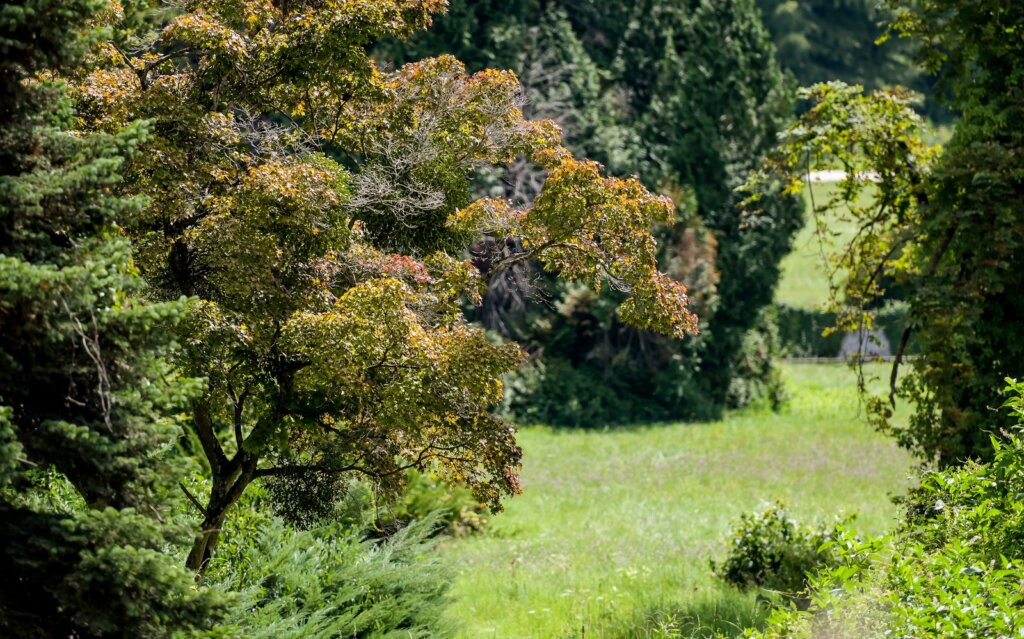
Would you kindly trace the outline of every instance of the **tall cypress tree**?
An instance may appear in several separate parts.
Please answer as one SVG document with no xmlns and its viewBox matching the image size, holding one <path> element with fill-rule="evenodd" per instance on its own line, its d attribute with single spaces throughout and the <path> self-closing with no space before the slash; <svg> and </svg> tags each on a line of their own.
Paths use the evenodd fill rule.
<svg viewBox="0 0 1024 639">
<path fill-rule="evenodd" d="M 173 345 L 168 327 L 183 311 L 183 302 L 154 304 L 143 300 L 128 244 L 117 226 L 134 213 L 140 203 L 113 195 L 120 166 L 146 132 L 139 124 L 112 133 L 83 135 L 73 131 L 74 115 L 61 84 L 50 81 L 49 69 L 70 72 L 86 53 L 92 33 L 90 22 L 105 3 L 98 0 L 25 0 L 0 7 L 0 480 L 0 635 L 15 637 L 154 637 L 205 624 L 218 608 L 212 596 L 195 590 L 190 575 L 164 550 L 173 539 L 166 468 L 177 425 L 172 415 L 187 393 L 187 384 L 176 379 L 162 358 Z"/>
<path fill-rule="evenodd" d="M 745 334 L 756 326 L 759 312 L 770 303 L 779 277 L 779 263 L 789 250 L 791 238 L 802 223 L 802 207 L 790 198 L 768 197 L 756 218 L 741 209 L 736 189 L 772 147 L 791 110 L 781 72 L 774 61 L 771 40 L 750 0 L 648 0 L 638 3 L 619 50 L 618 73 L 629 90 L 630 102 L 647 153 L 642 170 L 646 180 L 682 187 L 692 192 L 691 209 L 716 239 L 717 305 L 709 320 L 706 334 L 689 357 L 701 361 L 702 375 L 695 379 L 702 387 L 702 395 L 720 406 L 731 400 L 726 393 L 745 377 L 738 367 Z"/>
</svg>

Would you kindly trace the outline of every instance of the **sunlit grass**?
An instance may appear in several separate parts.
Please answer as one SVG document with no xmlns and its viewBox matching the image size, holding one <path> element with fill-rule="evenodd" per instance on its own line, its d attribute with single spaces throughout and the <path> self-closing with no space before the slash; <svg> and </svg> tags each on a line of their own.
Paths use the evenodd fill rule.
<svg viewBox="0 0 1024 639">
<path fill-rule="evenodd" d="M 865 532 L 876 533 L 890 529 L 897 512 L 889 497 L 905 489 L 913 462 L 888 439 L 863 424 L 851 372 L 841 365 L 788 365 L 783 369 L 792 400 L 785 412 L 740 411 L 717 423 L 677 424 L 605 431 L 525 429 L 519 435 L 525 451 L 523 495 L 508 501 L 506 512 L 494 518 L 489 534 L 453 541 L 445 552 L 460 568 L 450 613 L 463 627 L 466 638 L 650 637 L 703 636 L 716 629 L 735 635 L 741 626 L 757 622 L 762 610 L 755 593 L 741 593 L 718 582 L 709 571 L 709 559 L 722 554 L 724 537 L 737 516 L 773 499 L 784 499 L 799 518 L 824 522 L 839 514 L 860 513 L 856 525 Z"/>
<path fill-rule="evenodd" d="M 825 256 L 852 238 L 855 230 L 849 222 L 840 220 L 838 214 L 824 213 L 829 231 L 834 235 L 823 244 L 818 234 L 811 210 L 812 196 L 814 204 L 819 207 L 830 201 L 836 191 L 836 184 L 819 183 L 807 186 L 803 195 L 805 203 L 805 223 L 794 240 L 792 251 L 780 262 L 781 275 L 776 294 L 776 302 L 795 308 L 811 310 L 819 307 L 827 302 L 829 294 L 828 272 Z M 866 193 L 861 205 L 869 204 L 870 193 Z"/>
</svg>

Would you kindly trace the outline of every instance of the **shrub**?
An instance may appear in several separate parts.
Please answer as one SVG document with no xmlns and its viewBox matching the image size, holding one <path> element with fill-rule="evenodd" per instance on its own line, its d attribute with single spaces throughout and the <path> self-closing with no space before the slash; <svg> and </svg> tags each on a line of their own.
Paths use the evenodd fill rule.
<svg viewBox="0 0 1024 639">
<path fill-rule="evenodd" d="M 412 469 L 406 472 L 406 484 L 397 497 L 384 502 L 369 481 L 357 478 L 327 478 L 331 481 L 320 483 L 316 474 L 310 473 L 305 477 L 311 481 L 291 482 L 266 481 L 261 490 L 254 491 L 252 502 L 267 502 L 272 512 L 288 525 L 299 530 L 315 529 L 334 523 L 346 529 L 367 531 L 376 538 L 387 537 L 415 521 L 430 519 L 436 522 L 435 533 L 459 536 L 483 530 L 487 524 L 489 508 L 463 486 L 449 484 L 432 472 Z M 334 493 L 330 499 L 325 498 L 328 491 Z"/>
<path fill-rule="evenodd" d="M 762 404 L 776 411 L 780 409 L 787 399 L 780 372 L 775 364 L 782 351 L 778 322 L 778 313 L 772 306 L 761 310 L 755 325 L 745 334 L 741 348 L 734 363 L 735 375 L 730 381 L 728 396 L 729 407 L 738 408 Z"/>
<path fill-rule="evenodd" d="M 827 545 L 838 561 L 813 578 L 810 590 L 811 605 L 807 611 L 777 609 L 763 632 L 748 631 L 748 637 L 767 639 L 827 637 L 835 639 L 911 638 L 922 639 L 1019 636 L 1024 628 L 1024 480 L 1024 440 L 1019 433 L 991 439 L 995 458 L 988 464 L 972 462 L 956 469 L 928 472 L 906 500 L 904 520 L 893 535 L 857 543 L 846 538 Z M 1024 384 L 1010 382 L 1011 399 L 1007 404 L 1019 421 L 1024 422 Z"/>
<path fill-rule="evenodd" d="M 534 362 L 509 376 L 505 406 L 509 416 L 521 423 L 539 423 L 557 426 L 582 427 L 597 427 L 653 418 L 651 410 L 634 412 L 635 404 L 621 376 L 608 377 L 592 367 L 585 366 L 575 367 L 567 360 L 552 356 Z"/>
<path fill-rule="evenodd" d="M 338 524 L 298 532 L 280 519 L 241 505 L 226 526 L 232 529 L 207 572 L 207 580 L 212 586 L 237 593 L 234 611 L 224 628 L 218 629 L 217 636 L 253 639 L 310 639 L 348 637 L 364 639 L 442 637 L 453 634 L 442 615 L 451 578 L 449 570 L 438 560 L 432 536 L 439 523 L 432 517 L 413 523 L 382 542 L 362 540 L 358 531 Z"/>
<path fill-rule="evenodd" d="M 460 536 L 481 531 L 486 527 L 488 520 L 488 507 L 475 499 L 469 490 L 461 486 L 451 486 L 428 472 L 410 471 L 408 479 L 408 484 L 401 497 L 393 504 L 381 510 L 377 518 L 377 528 L 386 531 L 398 529 L 417 521 L 432 520 L 437 522 L 436 532 Z"/>
<path fill-rule="evenodd" d="M 784 305 L 777 305 L 776 310 L 781 347 L 789 357 L 839 357 L 843 338 L 843 332 L 825 332 L 836 325 L 836 316 L 833 312 L 795 308 Z M 883 332 L 894 351 L 899 343 L 908 321 L 906 306 L 895 302 L 878 311 L 875 320 L 875 326 Z M 917 341 L 912 336 L 905 353 L 914 354 L 919 353 Z"/>
<path fill-rule="evenodd" d="M 760 512 L 742 514 L 728 541 L 728 555 L 722 563 L 712 561 L 712 571 L 725 581 L 740 588 L 762 588 L 789 594 L 802 593 L 806 588 L 808 575 L 819 569 L 836 563 L 835 552 L 825 547 L 842 529 L 838 526 L 813 528 L 802 526 L 792 519 L 782 503 L 776 502 Z"/>
</svg>

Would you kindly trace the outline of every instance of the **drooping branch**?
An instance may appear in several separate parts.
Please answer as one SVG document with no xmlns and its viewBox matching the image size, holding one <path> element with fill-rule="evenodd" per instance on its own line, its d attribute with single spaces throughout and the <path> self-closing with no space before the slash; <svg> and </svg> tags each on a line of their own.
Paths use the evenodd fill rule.
<svg viewBox="0 0 1024 639">
<path fill-rule="evenodd" d="M 937 270 L 942 258 L 948 250 L 956 234 L 959 224 L 955 219 L 947 228 L 939 245 L 933 254 L 924 272 L 924 277 L 931 277 Z M 895 407 L 895 399 L 897 392 L 896 385 L 899 367 L 903 359 L 911 334 L 912 326 L 907 326 L 902 334 L 899 347 L 894 358 L 890 376 L 890 390 L 889 395 L 890 405 Z"/>
<path fill-rule="evenodd" d="M 179 482 L 179 486 L 182 491 L 188 499 L 197 509 L 202 516 L 207 517 L 207 512 L 206 508 L 202 505 L 198 498 L 194 496 L 182 482 Z"/>
<path fill-rule="evenodd" d="M 113 398 L 108 371 L 101 350 L 97 321 L 94 313 L 90 310 L 92 329 L 92 335 L 89 334 L 75 313 L 71 309 L 63 295 L 58 295 L 64 310 L 71 321 L 75 331 L 80 340 L 83 349 L 95 367 L 97 378 L 97 397 L 100 403 L 105 426 L 108 430 L 112 429 L 111 417 L 113 406 Z"/>
</svg>

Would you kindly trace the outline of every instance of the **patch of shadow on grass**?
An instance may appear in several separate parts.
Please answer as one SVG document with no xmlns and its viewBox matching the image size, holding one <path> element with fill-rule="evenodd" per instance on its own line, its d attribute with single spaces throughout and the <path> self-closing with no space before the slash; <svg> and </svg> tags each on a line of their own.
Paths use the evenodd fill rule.
<svg viewBox="0 0 1024 639">
<path fill-rule="evenodd" d="M 669 603 L 649 607 L 628 620 L 622 621 L 606 634 L 611 639 L 700 639 L 741 637 L 746 628 L 762 627 L 770 609 L 769 601 L 738 591 L 723 591 L 711 597 L 679 605 Z"/>
</svg>

